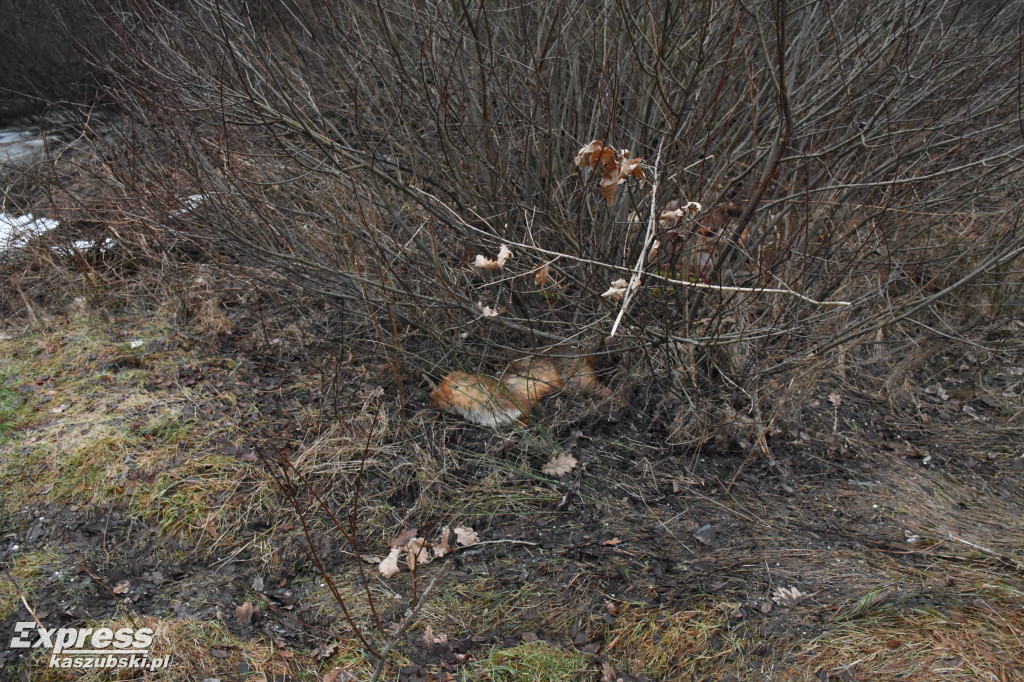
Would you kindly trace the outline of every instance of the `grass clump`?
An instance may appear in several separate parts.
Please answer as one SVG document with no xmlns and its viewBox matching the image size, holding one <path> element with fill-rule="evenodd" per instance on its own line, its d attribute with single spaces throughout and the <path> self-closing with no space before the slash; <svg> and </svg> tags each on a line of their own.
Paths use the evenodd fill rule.
<svg viewBox="0 0 1024 682">
<path fill-rule="evenodd" d="M 3 573 L 4 579 L 0 581 L 0 617 L 6 617 L 13 613 L 20 605 L 22 596 L 29 601 L 37 589 L 51 578 L 61 578 L 60 571 L 54 571 L 54 567 L 63 563 L 62 557 L 51 551 L 34 551 L 20 554 L 14 557 Z"/>
<path fill-rule="evenodd" d="M 495 682 L 567 682 L 571 680 L 584 680 L 591 679 L 592 671 L 586 656 L 578 652 L 564 649 L 543 641 L 520 644 L 511 648 L 493 651 L 478 670 L 478 674 Z"/>
</svg>

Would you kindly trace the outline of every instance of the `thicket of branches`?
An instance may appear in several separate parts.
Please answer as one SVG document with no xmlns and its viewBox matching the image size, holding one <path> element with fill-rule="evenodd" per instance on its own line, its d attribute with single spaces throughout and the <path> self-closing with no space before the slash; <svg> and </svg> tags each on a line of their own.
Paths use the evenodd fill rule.
<svg viewBox="0 0 1024 682">
<path fill-rule="evenodd" d="M 757 386 L 782 386 L 814 364 L 903 324 L 910 333 L 955 336 L 969 324 L 994 322 L 1020 282 L 1013 263 L 1024 249 L 1020 218 L 1024 142 L 1021 106 L 1020 4 L 918 0 L 787 3 L 782 0 L 522 3 L 184 0 L 169 6 L 137 0 L 116 0 L 101 10 L 120 47 L 102 58 L 115 85 L 111 93 L 130 116 L 123 156 L 109 166 L 109 181 L 124 200 L 120 238 L 150 245 L 171 237 L 266 268 L 307 291 L 373 317 L 390 344 L 401 347 L 414 329 L 437 361 L 444 350 L 530 347 L 609 334 L 624 302 L 600 296 L 615 279 L 641 280 L 616 333 L 684 405 L 713 383 L 756 397 Z M 647 183 L 628 179 L 608 207 L 598 188 L 601 175 L 573 165 L 578 151 L 593 139 L 643 158 Z M 514 253 L 501 270 L 485 271 L 470 266 L 477 253 L 493 258 L 504 244 Z M 664 220 L 661 214 L 691 200 L 703 205 L 699 213 Z"/>
</svg>

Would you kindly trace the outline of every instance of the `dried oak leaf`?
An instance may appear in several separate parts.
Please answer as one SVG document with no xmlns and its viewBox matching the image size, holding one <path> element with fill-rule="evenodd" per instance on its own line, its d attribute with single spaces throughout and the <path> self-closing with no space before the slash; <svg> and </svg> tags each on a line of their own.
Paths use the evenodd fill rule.
<svg viewBox="0 0 1024 682">
<path fill-rule="evenodd" d="M 545 263 L 534 271 L 534 279 L 536 286 L 542 287 L 546 285 L 550 279 L 549 268 L 549 264 Z"/>
<path fill-rule="evenodd" d="M 799 604 L 801 600 L 809 596 L 811 593 L 804 593 L 796 587 L 780 587 L 775 590 L 772 600 L 780 605 L 792 608 Z"/>
<path fill-rule="evenodd" d="M 261 613 L 259 608 L 254 606 L 251 602 L 246 602 L 235 609 L 235 615 L 240 624 L 247 626 L 251 624 L 255 621 L 258 621 Z"/>
<path fill-rule="evenodd" d="M 485 270 L 495 270 L 502 269 L 508 259 L 514 255 L 506 245 L 502 245 L 499 251 L 497 258 L 494 260 L 489 259 L 482 255 L 476 255 L 473 264 L 474 267 Z"/>
<path fill-rule="evenodd" d="M 609 168 L 606 163 L 604 175 L 600 183 L 602 194 L 605 198 L 608 206 L 613 204 L 616 190 L 631 175 L 641 180 L 646 179 L 641 166 L 642 158 L 629 158 L 630 150 L 622 149 L 621 158 L 617 166 Z"/>
<path fill-rule="evenodd" d="M 432 561 L 426 539 L 417 537 L 410 540 L 407 546 L 407 562 L 411 571 L 415 570 L 416 566 L 426 564 Z"/>
<path fill-rule="evenodd" d="M 546 464 L 542 468 L 543 473 L 553 476 L 561 476 L 570 472 L 577 464 L 576 458 L 568 452 L 564 452 L 555 456 Z"/>
<path fill-rule="evenodd" d="M 323 677 L 321 682 L 356 682 L 359 678 L 352 673 L 339 667 L 337 667 L 328 673 Z"/>
<path fill-rule="evenodd" d="M 422 639 L 422 643 L 425 648 L 430 649 L 434 646 L 447 644 L 448 641 L 447 634 L 441 633 L 435 636 L 432 627 L 429 623 L 425 628 Z"/>
<path fill-rule="evenodd" d="M 601 296 L 613 301 L 621 300 L 625 295 L 628 290 L 634 290 L 638 287 L 640 282 L 638 278 L 634 276 L 628 284 L 625 279 L 619 279 L 612 282 L 609 289 L 605 292 L 601 294 Z"/>
<path fill-rule="evenodd" d="M 436 543 L 432 546 L 432 552 L 435 558 L 439 558 L 444 556 L 450 551 L 449 546 L 449 541 L 451 533 L 450 529 L 446 526 L 442 530 L 440 542 Z"/>
<path fill-rule="evenodd" d="M 378 566 L 379 571 L 384 578 L 389 578 L 400 572 L 397 561 L 402 551 L 402 547 L 394 547 L 386 558 L 381 561 Z"/>
<path fill-rule="evenodd" d="M 626 149 L 619 150 L 606 146 L 599 140 L 594 140 L 579 150 L 574 160 L 575 165 L 581 169 L 589 168 L 595 171 L 600 164 L 602 171 L 602 178 L 600 182 L 601 191 L 609 207 L 613 204 L 615 193 L 618 187 L 631 175 L 641 181 L 645 179 L 644 172 L 640 166 L 642 158 L 630 158 L 630 150 Z"/>
<path fill-rule="evenodd" d="M 403 547 L 407 545 L 409 541 L 416 537 L 417 537 L 418 528 L 413 527 L 402 532 L 388 543 L 389 548 Z"/>
<path fill-rule="evenodd" d="M 664 222 L 681 219 L 692 213 L 699 213 L 704 209 L 700 203 L 691 201 L 680 207 L 674 210 L 662 212 L 660 216 L 660 222 Z"/>
<path fill-rule="evenodd" d="M 488 306 L 483 305 L 482 301 L 478 302 L 478 307 L 481 310 L 483 317 L 496 317 L 500 315 L 506 309 L 503 307 L 495 309 Z"/>
<path fill-rule="evenodd" d="M 333 656 L 337 648 L 337 643 L 325 643 L 318 647 L 312 652 L 312 656 L 319 661 L 325 660 Z"/>
<path fill-rule="evenodd" d="M 472 528 L 463 526 L 458 526 L 453 529 L 456 536 L 457 544 L 464 546 L 475 544 L 479 541 L 479 536 Z"/>
<path fill-rule="evenodd" d="M 647 263 L 650 263 L 654 261 L 657 255 L 660 245 L 660 240 L 654 240 L 648 253 L 647 258 Z"/>
</svg>

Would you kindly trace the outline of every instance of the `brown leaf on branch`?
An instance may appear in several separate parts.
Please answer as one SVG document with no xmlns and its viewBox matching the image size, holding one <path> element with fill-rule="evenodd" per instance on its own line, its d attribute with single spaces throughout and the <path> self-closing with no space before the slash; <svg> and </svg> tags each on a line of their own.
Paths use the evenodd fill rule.
<svg viewBox="0 0 1024 682">
<path fill-rule="evenodd" d="M 486 270 L 493 270 L 502 269 L 508 259 L 514 255 L 506 245 L 502 245 L 499 251 L 497 258 L 494 260 L 489 259 L 482 255 L 476 255 L 473 264 L 474 267 Z"/>
<path fill-rule="evenodd" d="M 595 140 L 579 150 L 574 161 L 576 166 L 581 169 L 589 168 L 595 172 L 599 164 L 602 168 L 602 178 L 600 182 L 601 192 L 605 198 L 608 206 L 613 205 L 615 193 L 620 185 L 625 182 L 628 177 L 632 176 L 642 181 L 646 178 L 641 166 L 642 158 L 630 158 L 631 151 L 627 149 L 617 150 L 606 146 L 599 140 Z"/>
<path fill-rule="evenodd" d="M 534 281 L 537 286 L 542 287 L 546 285 L 550 278 L 549 269 L 549 265 L 546 263 L 534 271 Z"/>
</svg>

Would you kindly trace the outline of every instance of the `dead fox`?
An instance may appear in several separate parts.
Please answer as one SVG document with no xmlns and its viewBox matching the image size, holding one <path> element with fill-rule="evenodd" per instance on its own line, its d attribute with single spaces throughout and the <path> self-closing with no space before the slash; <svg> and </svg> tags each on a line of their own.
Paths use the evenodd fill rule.
<svg viewBox="0 0 1024 682">
<path fill-rule="evenodd" d="M 590 393 L 606 399 L 611 395 L 610 390 L 598 381 L 592 358 L 581 354 L 578 349 L 560 347 L 511 363 L 504 372 L 500 380 L 485 375 L 453 372 L 444 377 L 440 384 L 430 395 L 434 406 L 460 415 L 471 422 L 496 428 L 514 422 L 525 423 L 525 418 L 544 396 L 563 391 L 576 395 Z"/>
</svg>

